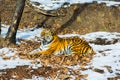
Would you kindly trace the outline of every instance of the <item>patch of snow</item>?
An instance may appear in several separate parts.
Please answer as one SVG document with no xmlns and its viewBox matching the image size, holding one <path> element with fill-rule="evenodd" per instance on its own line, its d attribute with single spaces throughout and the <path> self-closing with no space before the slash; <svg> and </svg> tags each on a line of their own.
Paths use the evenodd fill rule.
<svg viewBox="0 0 120 80">
<path fill-rule="evenodd" d="M 35 39 L 35 37 L 39 37 L 40 36 L 41 28 L 37 29 L 35 28 L 29 28 L 31 29 L 18 30 L 17 33 L 16 38 L 19 39 Z M 6 25 L 2 24 L 3 27 L 2 28 L 1 36 L 5 37 L 9 27 L 9 25 Z"/>
<path fill-rule="evenodd" d="M 105 45 L 99 45 L 91 44 L 91 45 L 95 51 L 99 51 L 112 50 L 120 50 L 120 46 L 119 48 L 120 44 L 120 43 L 115 43 L 117 44 Z"/>
<path fill-rule="evenodd" d="M 15 55 L 16 54 L 11 51 L 9 51 L 11 50 L 5 47 L 4 49 L 3 47 L 1 51 L 0 49 L 0 55 L 4 55 L 6 57 L 10 57 Z"/>
<path fill-rule="evenodd" d="M 87 80 L 107 80 L 107 76 L 108 77 L 106 73 L 104 74 L 99 73 L 95 72 L 92 70 L 89 70 L 81 72 L 84 74 L 88 74 Z"/>
<path fill-rule="evenodd" d="M 19 58 L 7 60 L 4 60 L 0 58 L 0 69 L 15 68 L 16 66 L 29 65 L 30 65 L 30 60 L 23 60 Z"/>
<path fill-rule="evenodd" d="M 9 25 L 1 24 L 2 28 L 1 31 L 1 35 L 0 36 L 6 37 L 5 36 L 8 30 Z"/>
<path fill-rule="evenodd" d="M 6 57 L 15 56 L 15 53 L 10 50 L 12 49 L 6 48 L 1 48 L 0 51 L 0 69 L 14 68 L 17 66 L 20 66 L 29 65 L 34 68 L 37 67 L 37 68 L 43 66 L 40 64 L 36 64 L 38 65 L 30 63 L 32 62 L 32 60 L 28 60 L 20 59 L 17 55 L 16 58 L 11 58 L 7 60 L 4 60 L 2 57 L 3 53 L 5 56 Z"/>
<path fill-rule="evenodd" d="M 110 1 L 96 1 L 99 3 L 106 3 L 107 6 L 116 6 L 120 5 L 120 2 Z"/>
<path fill-rule="evenodd" d="M 50 78 L 46 78 L 38 76 L 32 76 L 32 79 L 23 79 L 26 80 L 52 80 Z"/>
<path fill-rule="evenodd" d="M 117 44 L 112 45 L 114 44 L 110 45 L 107 45 L 103 46 L 97 45 L 93 46 L 95 45 L 92 46 L 94 50 L 95 49 L 97 51 L 104 51 L 101 53 L 97 53 L 90 63 L 85 67 L 90 67 L 92 66 L 94 68 L 101 69 L 105 72 L 103 74 L 99 73 L 98 73 L 93 70 L 87 69 L 89 70 L 82 71 L 82 74 L 88 74 L 88 78 L 86 79 L 90 80 L 94 80 L 92 79 L 97 80 L 107 80 L 108 77 L 115 77 L 117 72 L 118 73 L 120 74 L 119 70 L 120 72 L 120 43 L 115 43 Z M 105 66 L 110 66 L 112 71 L 114 72 L 111 73 L 107 70 Z"/>
<path fill-rule="evenodd" d="M 87 41 L 94 40 L 98 39 L 96 38 L 107 39 L 109 41 L 113 39 L 120 39 L 120 33 L 114 32 L 109 33 L 111 32 L 91 32 L 93 33 L 89 33 L 84 35 L 80 35 L 80 37 L 84 37 Z"/>
<path fill-rule="evenodd" d="M 37 6 L 33 4 L 33 6 L 35 6 L 42 9 L 47 10 L 54 10 L 59 8 L 66 2 L 71 4 L 75 4 L 80 3 L 80 4 L 87 3 L 93 3 L 91 2 L 96 1 L 100 4 L 101 3 L 106 3 L 107 6 L 112 6 L 112 5 L 116 6 L 120 5 L 120 2 L 110 1 L 94 0 L 46 0 L 48 1 L 40 0 L 29 0 L 32 2 L 37 2 L 41 4 L 38 6 Z"/>
<path fill-rule="evenodd" d="M 67 34 L 63 35 L 57 35 L 62 38 L 67 37 L 71 37 L 78 36 L 79 38 L 79 34 Z"/>
<path fill-rule="evenodd" d="M 31 29 L 23 30 L 19 30 L 17 33 L 17 38 L 24 39 L 35 39 L 35 37 L 40 37 L 41 28 L 37 29 Z"/>
</svg>

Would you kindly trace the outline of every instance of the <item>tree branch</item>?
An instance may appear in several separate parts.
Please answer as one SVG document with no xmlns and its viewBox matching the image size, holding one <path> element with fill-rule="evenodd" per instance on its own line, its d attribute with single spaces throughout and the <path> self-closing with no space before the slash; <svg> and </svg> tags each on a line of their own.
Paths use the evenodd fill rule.
<svg viewBox="0 0 120 80">
<path fill-rule="evenodd" d="M 1 11 L 0 13 L 0 36 L 1 34 Z"/>
</svg>

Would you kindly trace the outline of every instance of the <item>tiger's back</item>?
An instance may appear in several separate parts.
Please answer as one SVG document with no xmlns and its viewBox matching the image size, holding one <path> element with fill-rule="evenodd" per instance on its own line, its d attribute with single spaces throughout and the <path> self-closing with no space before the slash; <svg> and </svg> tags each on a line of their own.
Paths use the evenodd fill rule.
<svg viewBox="0 0 120 80">
<path fill-rule="evenodd" d="M 79 38 L 79 37 L 65 38 L 59 38 L 58 36 L 59 40 L 59 42 L 57 39 L 57 41 L 54 42 L 57 42 L 58 41 L 58 43 L 58 45 L 56 47 L 55 54 L 65 54 L 63 53 L 67 54 L 71 54 L 82 55 L 80 56 L 84 55 L 82 56 L 89 54 L 90 53 L 94 53 L 94 52 L 91 46 L 84 40 Z"/>
</svg>

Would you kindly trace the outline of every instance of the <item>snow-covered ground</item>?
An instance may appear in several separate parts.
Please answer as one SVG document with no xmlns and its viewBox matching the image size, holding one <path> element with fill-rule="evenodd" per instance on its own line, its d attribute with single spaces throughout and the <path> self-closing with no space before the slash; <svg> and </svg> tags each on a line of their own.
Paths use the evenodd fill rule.
<svg viewBox="0 0 120 80">
<path fill-rule="evenodd" d="M 32 2 L 38 2 L 41 4 L 37 6 L 36 7 L 47 10 L 54 10 L 60 8 L 65 2 L 70 4 L 74 4 L 78 3 L 82 4 L 83 3 L 92 3 L 93 1 L 97 1 L 99 3 L 106 3 L 107 6 L 112 6 L 113 5 L 118 6 L 120 3 L 120 2 L 117 2 L 105 0 L 45 0 L 47 1 L 41 0 L 29 0 Z M 68 4 L 67 6 L 63 6 L 65 7 L 69 6 Z M 35 6 L 35 5 L 34 4 L 34 6 Z"/>
<path fill-rule="evenodd" d="M 95 43 L 90 44 L 93 48 L 95 50 L 96 54 L 95 56 L 87 66 L 84 67 L 87 68 L 88 68 L 87 70 L 81 71 L 79 71 L 83 74 L 88 74 L 87 80 L 107 80 L 108 77 L 114 77 L 117 75 L 115 74 L 120 74 L 120 42 L 116 42 L 118 43 L 106 45 L 99 45 L 93 44 Z M 33 67 L 41 67 L 40 63 L 39 65 L 38 65 L 31 63 L 31 60 L 25 60 L 21 59 L 17 56 L 14 58 L 9 59 L 11 60 L 6 60 L 2 59 L 2 56 L 5 55 L 7 57 L 16 55 L 15 54 L 15 49 L 11 49 L 6 47 L 7 48 L 1 48 L 0 51 L 0 69 L 15 68 L 16 66 L 29 65 Z M 96 38 L 100 38 L 102 39 L 106 38 L 109 41 L 114 39 L 118 39 L 120 41 L 120 33 L 115 32 L 109 33 L 111 32 L 92 32 L 94 33 L 89 33 L 84 35 L 76 34 L 72 34 L 60 35 L 58 36 L 64 37 L 68 37 L 78 35 L 81 37 L 83 37 L 87 40 L 86 41 L 96 40 Z M 39 32 L 40 34 L 41 29 L 36 29 L 31 31 L 31 29 L 27 30 L 18 30 L 17 37 L 17 38 L 28 39 L 28 40 L 30 39 L 34 40 L 35 36 L 39 37 Z M 2 34 L 0 35 L 5 36 L 6 33 L 8 28 L 4 27 L 2 29 Z M 95 71 L 94 70 L 97 69 L 104 71 L 104 73 L 100 73 Z M 76 68 L 75 66 L 69 66 L 69 68 L 77 69 Z M 91 68 L 91 66 L 93 70 L 90 69 L 89 68 Z M 78 66 L 79 68 L 79 65 Z"/>
<path fill-rule="evenodd" d="M 85 67 L 92 67 L 93 69 L 97 69 L 96 68 L 104 71 L 104 74 L 98 73 L 88 69 L 89 70 L 82 71 L 83 74 L 88 74 L 88 80 L 94 80 L 92 79 L 97 80 L 107 80 L 108 76 L 111 77 L 117 76 L 116 75 L 116 73 L 119 73 L 120 75 L 120 43 L 115 43 L 117 44 L 105 45 L 96 45 L 92 44 L 93 49 L 97 52 L 97 53 L 90 63 Z M 111 71 L 114 71 L 112 72 L 108 72 L 110 71 L 106 68 L 109 67 L 110 67 Z M 104 51 L 99 53 L 100 52 L 97 51 Z"/>
</svg>

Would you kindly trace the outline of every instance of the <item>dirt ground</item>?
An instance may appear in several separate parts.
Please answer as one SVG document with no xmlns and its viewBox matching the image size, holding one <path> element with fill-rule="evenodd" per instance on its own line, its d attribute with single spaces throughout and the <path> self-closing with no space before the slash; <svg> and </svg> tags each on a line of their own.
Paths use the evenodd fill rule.
<svg viewBox="0 0 120 80">
<path fill-rule="evenodd" d="M 63 17 L 52 17 L 43 15 L 26 6 L 25 7 L 23 15 L 20 23 L 19 28 L 26 29 L 24 28 L 39 27 L 45 27 L 49 28 L 55 32 L 59 34 L 72 33 L 78 33 L 83 34 L 95 31 L 105 31 L 116 32 L 120 32 L 120 5 L 116 7 L 115 6 L 107 7 L 106 4 L 102 3 L 103 4 L 97 4 L 95 1 L 94 3 L 78 4 L 71 5 L 70 7 L 66 8 L 61 8 L 55 11 L 51 11 L 51 13 L 56 13 L 65 14 L 65 16 Z M 67 74 L 69 72 L 74 75 L 78 75 L 76 76 L 76 80 L 78 80 L 81 78 L 85 79 L 88 75 L 81 75 L 80 71 L 72 70 L 62 66 L 63 65 L 73 65 L 80 64 L 81 68 L 78 70 L 82 70 L 86 69 L 81 66 L 83 66 L 85 66 L 91 59 L 93 55 L 89 55 L 83 58 L 76 56 L 70 56 L 62 55 L 58 57 L 59 56 L 49 55 L 44 56 L 42 55 L 37 55 L 31 58 L 26 55 L 27 52 L 23 52 L 25 53 L 18 53 L 19 57 L 25 59 L 35 59 L 35 64 L 39 64 L 39 62 L 36 62 L 36 59 L 39 58 L 44 66 L 37 69 L 30 68 L 29 66 L 19 66 L 13 69 L 10 69 L 0 70 L 0 72 L 8 73 L 0 75 L 0 80 L 8 80 L 12 79 L 15 80 L 27 78 L 32 78 L 33 75 L 38 76 L 46 77 L 50 77 L 54 80 L 56 76 L 60 78 L 58 79 L 64 80 L 68 80 L 72 77 L 71 76 Z M 3 0 L 6 2 L 3 2 L 0 6 L 2 22 L 3 24 L 7 24 L 10 25 L 14 12 L 16 0 Z M 26 51 L 28 51 L 28 52 L 36 48 L 40 45 L 36 42 L 28 41 L 24 41 L 28 43 L 29 44 L 21 44 L 21 46 L 18 45 L 14 46 L 20 50 L 26 49 L 26 47 L 28 47 Z M 120 76 L 114 78 L 110 78 L 107 80 L 117 80 Z M 48 66 L 46 65 L 50 64 L 53 66 Z M 97 70 L 100 73 L 103 71 Z M 95 42 L 98 43 L 99 45 L 99 42 Z M 58 74 L 58 75 L 55 74 L 59 73 Z M 62 62 L 60 61 L 63 60 Z"/>
<path fill-rule="evenodd" d="M 120 5 L 116 7 L 117 6 L 113 6 L 107 7 L 105 3 L 97 4 L 97 2 L 93 2 L 93 3 L 80 4 L 76 4 L 69 6 L 71 7 L 63 8 L 64 5 L 69 5 L 69 3 L 65 3 L 61 8 L 54 11 L 49 11 L 49 12 L 58 14 L 57 13 L 65 15 L 66 16 L 52 17 L 43 15 L 37 12 L 33 9 L 27 6 L 26 5 L 24 11 L 19 28 L 23 28 L 38 27 L 43 27 L 43 26 L 51 29 L 55 32 L 60 34 L 61 33 L 79 33 L 84 34 L 90 32 L 97 31 L 101 31 L 120 32 Z M 3 4 L 2 2 L 0 7 L 1 13 L 2 23 L 9 24 L 11 23 L 12 15 L 13 17 L 15 6 L 16 0 L 8 1 L 10 0 L 4 0 Z"/>
</svg>

